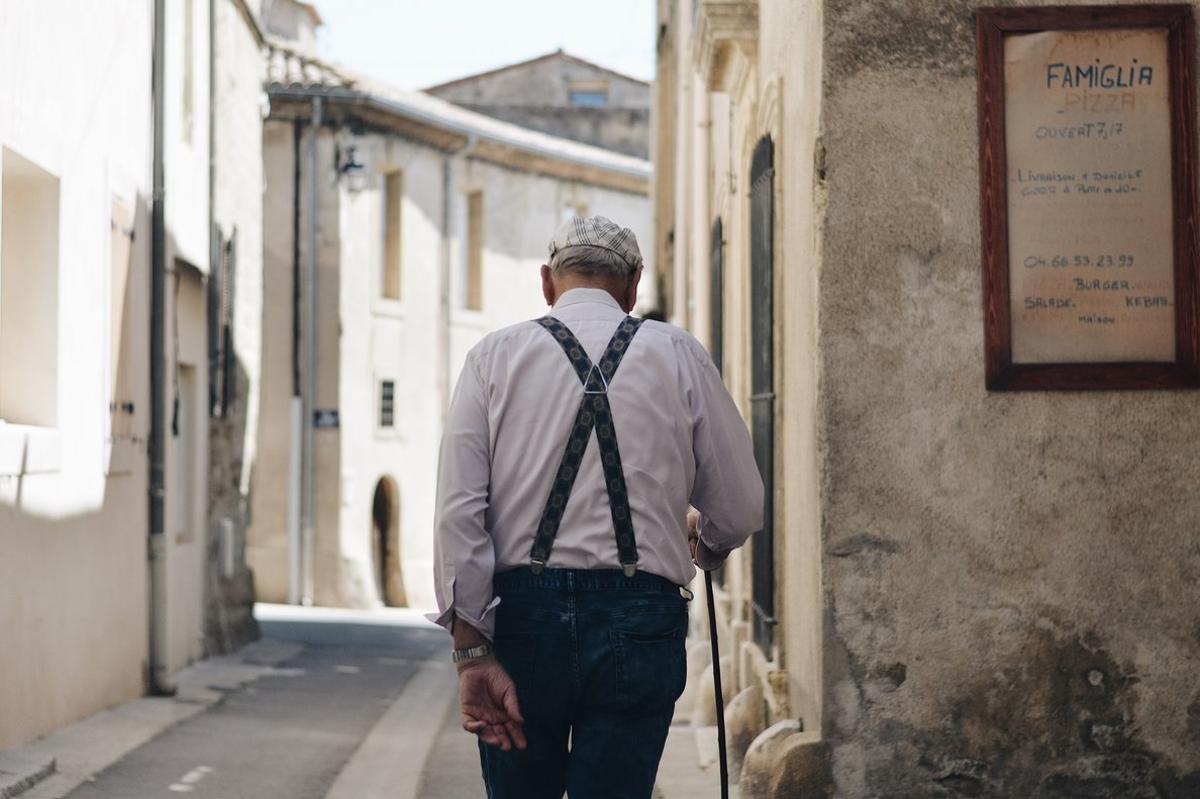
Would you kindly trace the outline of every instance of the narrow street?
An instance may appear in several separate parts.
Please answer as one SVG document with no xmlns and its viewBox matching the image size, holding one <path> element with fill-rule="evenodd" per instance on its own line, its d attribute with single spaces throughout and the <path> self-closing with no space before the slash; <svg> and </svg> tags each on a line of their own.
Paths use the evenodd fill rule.
<svg viewBox="0 0 1200 799">
<path fill-rule="evenodd" d="M 155 699 L 137 702 L 197 703 L 192 693 L 196 684 L 224 695 L 208 707 L 164 728 L 73 789 L 59 774 L 21 795 L 30 799 L 146 799 L 184 794 L 219 799 L 463 799 L 482 796 L 475 739 L 459 728 L 454 673 L 446 657 L 446 638 L 412 611 L 351 611 L 259 605 L 257 613 L 263 639 L 217 665 L 205 660 L 186 678 L 192 687 L 173 700 Z M 690 730 L 673 730 L 655 799 L 716 796 L 714 779 L 695 770 Z M 120 731 L 99 718 L 77 736 L 85 749 Z M 60 770 L 70 771 L 71 759 L 99 757 L 89 752 L 60 753 Z M 238 669 L 254 673 L 253 677 L 238 676 Z"/>
<path fill-rule="evenodd" d="M 185 793 L 213 797 L 288 797 L 292 799 L 322 799 L 380 720 L 402 695 L 422 666 L 444 655 L 444 642 L 437 631 L 419 628 L 387 615 L 373 622 L 349 621 L 312 614 L 302 618 L 260 621 L 264 638 L 300 644 L 298 653 L 258 679 L 232 692 L 214 707 L 175 726 L 134 751 L 90 782 L 68 795 L 74 799 L 124 799 Z M 426 732 L 439 722 L 447 705 L 428 707 L 429 716 L 405 720 Z M 405 753 L 392 753 L 400 760 Z"/>
</svg>

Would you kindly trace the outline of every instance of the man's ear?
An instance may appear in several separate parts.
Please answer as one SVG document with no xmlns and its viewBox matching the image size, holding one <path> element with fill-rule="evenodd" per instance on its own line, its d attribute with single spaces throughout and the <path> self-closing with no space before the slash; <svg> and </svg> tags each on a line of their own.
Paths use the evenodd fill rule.
<svg viewBox="0 0 1200 799">
<path fill-rule="evenodd" d="M 540 269 L 542 283 L 543 295 L 547 305 L 553 306 L 556 300 L 556 290 L 553 283 L 551 270 L 548 265 L 542 265 Z"/>
<path fill-rule="evenodd" d="M 637 301 L 637 296 L 638 288 L 642 274 L 642 269 L 640 266 L 633 274 L 630 279 L 626 292 L 623 305 L 623 309 L 627 313 L 631 313 Z"/>
</svg>

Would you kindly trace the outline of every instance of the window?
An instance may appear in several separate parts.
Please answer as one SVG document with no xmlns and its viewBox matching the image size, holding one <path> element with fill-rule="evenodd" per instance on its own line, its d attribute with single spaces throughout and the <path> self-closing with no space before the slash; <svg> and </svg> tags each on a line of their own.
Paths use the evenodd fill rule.
<svg viewBox="0 0 1200 799">
<path fill-rule="evenodd" d="M 465 308 L 473 310 L 482 310 L 483 300 L 482 274 L 484 222 L 483 195 L 479 190 L 468 194 L 467 266 Z"/>
<path fill-rule="evenodd" d="M 394 380 L 381 380 L 379 419 L 379 427 L 388 429 L 394 428 Z"/>
<path fill-rule="evenodd" d="M 757 143 L 752 158 L 750 196 L 750 285 L 751 409 L 751 431 L 756 460 L 764 483 L 764 527 L 752 539 L 752 577 L 753 635 L 764 651 L 770 652 L 775 624 L 773 512 L 774 440 L 774 348 L 773 263 L 774 176 L 772 139 L 767 135 Z"/>
<path fill-rule="evenodd" d="M 381 266 L 381 296 L 386 299 L 400 300 L 402 296 L 401 212 L 403 197 L 403 173 L 397 170 L 385 174 L 384 183 L 383 211 L 384 217 L 384 239 L 383 258 Z"/>
<path fill-rule="evenodd" d="M 724 252 L 723 225 L 721 218 L 717 217 L 712 226 L 710 248 L 711 270 L 710 303 L 710 354 L 718 370 L 723 372 L 723 286 Z"/>
<path fill-rule="evenodd" d="M 724 253 L 723 224 L 721 218 L 717 217 L 712 226 L 710 248 L 711 267 L 710 306 L 710 352 L 714 363 L 719 372 L 723 372 L 723 287 Z M 714 572 L 714 578 L 718 585 L 725 586 L 725 567 L 723 565 Z"/>
<path fill-rule="evenodd" d="M 603 108 L 607 106 L 608 96 L 608 81 L 575 81 L 569 85 L 569 101 L 571 106 L 587 108 Z"/>
<path fill-rule="evenodd" d="M 9 423 L 53 427 L 57 423 L 59 182 L 57 178 L 5 147 L 0 154 L 2 162 L 2 192 L 0 196 L 0 418 Z"/>
</svg>

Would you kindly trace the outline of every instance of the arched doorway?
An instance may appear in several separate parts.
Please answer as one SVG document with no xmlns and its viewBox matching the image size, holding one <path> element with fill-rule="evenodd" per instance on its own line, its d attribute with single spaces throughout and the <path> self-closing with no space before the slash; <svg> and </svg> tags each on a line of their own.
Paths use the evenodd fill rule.
<svg viewBox="0 0 1200 799">
<path fill-rule="evenodd" d="M 407 605 L 400 565 L 399 507 L 398 489 L 392 478 L 385 476 L 380 478 L 375 487 L 372 504 L 371 536 L 372 544 L 372 569 L 379 598 L 384 605 L 402 607 Z"/>
</svg>

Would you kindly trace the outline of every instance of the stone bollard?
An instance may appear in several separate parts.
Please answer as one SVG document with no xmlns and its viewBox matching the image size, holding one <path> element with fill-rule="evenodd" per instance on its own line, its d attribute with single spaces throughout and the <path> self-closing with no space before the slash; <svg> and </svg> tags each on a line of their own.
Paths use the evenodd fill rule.
<svg viewBox="0 0 1200 799">
<path fill-rule="evenodd" d="M 725 718 L 730 778 L 731 783 L 735 783 L 739 780 L 743 759 L 752 742 L 767 727 L 767 715 L 761 687 L 756 684 L 741 690 L 726 707 Z"/>
<path fill-rule="evenodd" d="M 698 684 L 691 718 L 693 726 L 698 727 L 715 726 L 716 720 L 714 679 L 711 664 L 704 669 Z M 732 658 L 723 656 L 720 660 L 720 666 L 722 674 L 722 692 L 725 704 L 728 705 L 734 694 L 734 687 L 733 680 L 729 678 L 733 663 Z"/>
<path fill-rule="evenodd" d="M 779 799 L 772 794 L 771 789 L 775 752 L 782 742 L 801 731 L 801 725 L 797 720 L 788 719 L 776 723 L 757 736 L 747 750 L 743 761 L 738 785 L 741 799 Z"/>
<path fill-rule="evenodd" d="M 701 698 L 700 689 L 700 683 L 704 673 L 711 663 L 711 654 L 710 645 L 707 640 L 694 640 L 687 646 L 687 678 L 684 690 L 675 706 L 673 723 L 687 722 L 691 720 L 697 699 Z M 712 702 L 711 696 L 703 701 Z"/>
<path fill-rule="evenodd" d="M 834 795 L 827 749 L 816 733 L 803 732 L 786 737 L 775 749 L 770 784 L 769 795 L 778 799 L 831 799 Z"/>
</svg>

